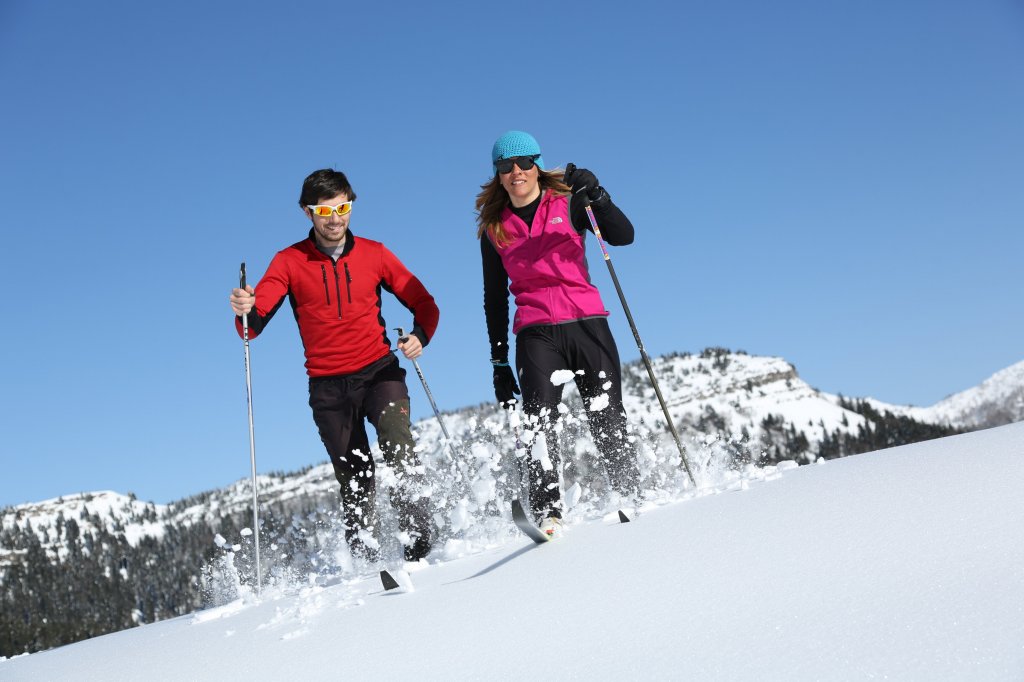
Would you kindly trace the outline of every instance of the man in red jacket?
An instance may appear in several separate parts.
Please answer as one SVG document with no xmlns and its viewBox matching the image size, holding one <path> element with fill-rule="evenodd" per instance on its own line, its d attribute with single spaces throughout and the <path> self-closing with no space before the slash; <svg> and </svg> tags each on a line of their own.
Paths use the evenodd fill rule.
<svg viewBox="0 0 1024 682">
<path fill-rule="evenodd" d="M 340 485 L 346 540 L 356 556 L 376 560 L 379 543 L 375 533 L 378 524 L 375 502 L 374 463 L 363 419 L 374 425 L 385 462 L 396 471 L 399 483 L 390 496 L 402 531 L 410 537 L 405 546 L 405 559 L 415 561 L 428 555 L 433 537 L 429 500 L 424 494 L 424 470 L 413 448 L 405 372 L 393 354 L 381 310 L 381 289 L 389 290 L 414 316 L 411 335 L 398 341 L 398 347 L 409 360 L 418 358 L 434 333 L 440 312 L 428 291 L 383 244 L 351 234 L 349 224 L 356 195 L 344 174 L 328 168 L 311 173 L 303 183 L 299 205 L 313 224 L 307 238 L 277 253 L 256 288 L 234 289 L 229 297 L 238 333 L 242 333 L 241 315 L 246 313 L 250 338 L 258 336 L 287 298 L 293 310 L 303 344 L 309 378 L 310 408 Z"/>
</svg>

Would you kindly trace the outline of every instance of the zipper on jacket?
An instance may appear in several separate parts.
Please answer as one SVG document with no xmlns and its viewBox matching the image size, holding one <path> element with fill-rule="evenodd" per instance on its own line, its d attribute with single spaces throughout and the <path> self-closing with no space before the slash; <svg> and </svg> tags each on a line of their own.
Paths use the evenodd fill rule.
<svg viewBox="0 0 1024 682">
<path fill-rule="evenodd" d="M 347 293 L 348 303 L 352 303 L 351 292 L 351 285 L 352 279 L 347 262 L 344 262 L 344 268 L 345 272 Z"/>
<path fill-rule="evenodd" d="M 337 269 L 337 262 L 332 260 L 332 266 L 334 270 L 334 276 L 336 293 L 338 317 L 340 320 L 342 317 L 342 313 L 340 292 L 339 275 Z"/>
<path fill-rule="evenodd" d="M 321 265 L 322 274 L 327 306 L 330 305 L 330 300 L 326 270 L 325 266 Z"/>
</svg>

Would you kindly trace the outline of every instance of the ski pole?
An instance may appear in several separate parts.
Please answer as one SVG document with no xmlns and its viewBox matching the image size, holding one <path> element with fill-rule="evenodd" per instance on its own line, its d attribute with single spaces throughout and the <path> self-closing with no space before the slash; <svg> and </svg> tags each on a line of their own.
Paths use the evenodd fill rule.
<svg viewBox="0 0 1024 682">
<path fill-rule="evenodd" d="M 602 238 L 601 233 L 592 209 L 590 200 L 585 191 L 582 196 L 587 217 L 599 244 L 616 290 L 652 384 L 667 421 L 668 426 L 678 448 L 685 469 L 693 485 L 697 485 L 686 456 L 685 449 L 682 443 L 661 391 L 650 360 L 644 348 L 643 343 L 629 308 L 609 255 Z M 566 169 L 566 177 L 576 168 L 574 164 L 568 163 Z M 582 189 L 575 192 L 578 196 Z"/>
<path fill-rule="evenodd" d="M 412 362 L 443 433 L 453 454 L 458 460 L 458 453 L 455 449 L 454 443 L 441 416 L 435 401 L 422 371 L 417 361 L 412 358 Z M 398 333 L 400 342 L 408 338 L 402 327 L 395 328 Z"/>
<path fill-rule="evenodd" d="M 253 528 L 255 543 L 255 557 L 257 584 L 257 597 L 261 592 L 261 573 L 258 518 L 258 497 L 254 437 L 254 427 L 252 403 L 252 391 L 249 352 L 249 338 L 247 314 L 242 314 L 242 320 L 248 411 L 251 469 L 253 508 Z M 242 261 L 240 268 L 240 287 L 243 291 L 246 287 L 246 278 L 245 263 Z"/>
</svg>

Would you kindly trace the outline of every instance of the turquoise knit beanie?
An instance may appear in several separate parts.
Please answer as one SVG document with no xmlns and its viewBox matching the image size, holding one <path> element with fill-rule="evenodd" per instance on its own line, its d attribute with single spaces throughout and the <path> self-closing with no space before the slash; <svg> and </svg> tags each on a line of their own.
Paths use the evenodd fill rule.
<svg viewBox="0 0 1024 682">
<path fill-rule="evenodd" d="M 493 172 L 497 173 L 496 161 L 519 156 L 529 156 L 538 155 L 535 164 L 543 170 L 544 164 L 539 145 L 533 136 L 525 132 L 519 131 L 508 131 L 498 138 L 492 149 L 492 162 Z"/>
</svg>

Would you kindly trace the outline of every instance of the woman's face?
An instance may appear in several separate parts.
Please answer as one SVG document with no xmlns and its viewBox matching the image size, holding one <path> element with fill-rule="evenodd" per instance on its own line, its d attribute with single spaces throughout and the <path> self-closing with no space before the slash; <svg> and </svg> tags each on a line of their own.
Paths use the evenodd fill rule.
<svg viewBox="0 0 1024 682">
<path fill-rule="evenodd" d="M 499 180 L 509 196 L 512 205 L 518 208 L 529 204 L 539 196 L 540 192 L 538 179 L 539 171 L 535 164 L 529 171 L 522 171 L 519 166 L 514 164 L 510 173 L 498 173 Z"/>
</svg>

